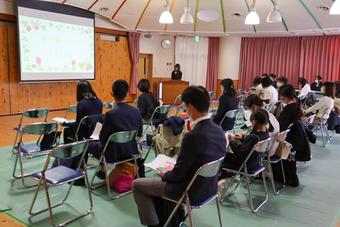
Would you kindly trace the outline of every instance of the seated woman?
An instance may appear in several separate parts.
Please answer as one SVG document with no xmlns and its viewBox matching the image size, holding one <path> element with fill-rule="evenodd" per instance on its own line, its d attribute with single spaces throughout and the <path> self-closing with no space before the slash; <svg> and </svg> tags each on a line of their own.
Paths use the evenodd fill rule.
<svg viewBox="0 0 340 227">
<path fill-rule="evenodd" d="M 269 138 L 269 133 L 267 129 L 267 126 L 269 122 L 269 117 L 268 112 L 262 109 L 258 109 L 251 115 L 252 129 L 251 133 L 246 136 L 244 134 L 240 135 L 229 135 L 228 140 L 229 138 L 229 145 L 233 152 L 234 153 L 227 153 L 223 163 L 223 168 L 233 169 L 234 170 L 238 170 L 241 166 L 254 147 L 258 142 Z M 247 169 L 255 168 L 259 164 L 261 156 L 255 151 L 250 157 L 247 162 Z"/>
<path fill-rule="evenodd" d="M 78 126 L 82 118 L 92 115 L 98 114 L 102 114 L 103 106 L 102 101 L 99 99 L 88 81 L 83 80 L 78 82 L 77 87 L 77 104 L 76 121 L 69 123 L 63 123 L 63 126 L 67 126 L 64 130 L 64 143 L 69 143 L 74 142 L 75 138 L 75 133 Z M 86 135 L 88 134 L 86 130 L 80 130 L 78 137 L 80 139 L 86 139 L 91 135 Z"/>
<path fill-rule="evenodd" d="M 273 87 L 272 83 L 272 79 L 268 76 L 267 76 L 263 78 L 261 83 L 263 88 L 263 96 L 261 96 L 262 100 L 267 103 L 270 104 L 270 103 L 274 103 L 278 102 L 278 91 Z"/>
<path fill-rule="evenodd" d="M 143 93 L 138 97 L 137 106 L 139 109 L 142 117 L 145 122 L 148 122 L 152 116 L 153 113 L 156 107 L 157 107 L 161 104 L 160 103 L 149 90 L 150 90 L 150 84 L 148 80 L 146 79 L 141 79 L 138 84 L 138 89 Z"/>
<path fill-rule="evenodd" d="M 217 124 L 219 125 L 223 119 L 222 123 L 221 125 L 224 131 L 227 131 L 233 129 L 235 121 L 235 119 L 227 118 L 223 120 L 224 116 L 228 111 L 238 109 L 238 100 L 236 96 L 236 90 L 234 89 L 234 85 L 232 80 L 230 79 L 225 79 L 221 81 L 222 93 L 222 94 L 219 99 L 219 104 L 216 115 L 214 116 L 213 121 Z"/>
<path fill-rule="evenodd" d="M 287 77 L 283 76 L 282 76 L 278 78 L 277 81 L 277 85 L 278 89 L 283 86 L 289 84 L 289 81 Z"/>
<path fill-rule="evenodd" d="M 297 98 L 295 90 L 292 85 L 285 85 L 280 88 L 279 92 L 281 100 L 285 105 L 282 111 L 278 120 L 280 124 L 280 131 L 284 131 L 290 128 L 290 131 L 287 136 L 286 141 L 290 143 L 293 147 L 292 152 L 295 152 L 295 158 L 293 159 L 283 160 L 283 162 L 286 180 L 286 184 L 295 187 L 299 185 L 299 181 L 298 177 L 296 173 L 296 161 L 309 161 L 311 157 L 311 152 L 309 143 L 304 125 L 301 120 L 303 115 L 300 105 L 299 99 Z M 282 182 L 283 180 L 280 166 L 273 166 L 273 171 L 275 179 Z"/>
<path fill-rule="evenodd" d="M 328 119 L 332 110 L 334 107 L 334 83 L 329 82 L 325 82 L 321 90 L 324 94 L 324 96 L 314 105 L 309 108 L 305 111 L 305 114 L 314 113 L 316 114 L 316 118 L 313 120 L 318 123 L 321 119 L 321 122 L 326 122 Z"/>
<path fill-rule="evenodd" d="M 299 87 L 300 91 L 298 97 L 298 98 L 302 99 L 306 97 L 307 96 L 310 91 L 311 93 L 311 88 L 306 79 L 302 77 L 301 76 L 298 80 Z"/>
<path fill-rule="evenodd" d="M 334 100 L 334 108 L 330 115 L 329 119 L 328 120 L 328 130 L 332 130 L 331 131 L 335 130 L 337 134 L 340 134 L 340 91 L 338 92 L 337 93 L 336 97 Z"/>
<path fill-rule="evenodd" d="M 251 95 L 249 95 L 245 101 L 244 104 L 248 111 L 249 111 L 252 113 L 259 109 L 262 109 L 263 107 L 263 102 L 257 95 L 253 94 Z M 276 133 L 280 132 L 280 126 L 278 121 L 273 114 L 267 111 L 267 112 L 269 116 L 269 121 L 270 125 L 269 130 L 271 132 Z M 248 122 L 248 125 L 252 125 L 251 124 L 250 118 L 245 120 Z M 251 116 L 251 114 L 246 114 L 246 116 Z"/>
</svg>

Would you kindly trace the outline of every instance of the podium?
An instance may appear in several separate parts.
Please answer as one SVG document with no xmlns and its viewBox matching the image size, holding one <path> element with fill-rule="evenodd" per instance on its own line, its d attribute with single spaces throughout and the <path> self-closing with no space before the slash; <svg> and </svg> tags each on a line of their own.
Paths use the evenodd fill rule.
<svg viewBox="0 0 340 227">
<path fill-rule="evenodd" d="M 177 96 L 181 94 L 188 86 L 189 88 L 189 82 L 185 81 L 175 80 L 166 80 L 168 81 L 163 81 L 158 84 L 157 88 L 157 92 L 158 98 L 162 100 L 163 102 L 163 104 L 170 104 L 170 105 L 174 104 L 174 102 Z"/>
</svg>

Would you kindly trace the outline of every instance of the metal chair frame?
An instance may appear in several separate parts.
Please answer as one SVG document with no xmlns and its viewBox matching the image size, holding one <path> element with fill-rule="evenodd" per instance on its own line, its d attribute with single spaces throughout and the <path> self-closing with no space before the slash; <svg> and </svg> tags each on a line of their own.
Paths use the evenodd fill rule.
<svg viewBox="0 0 340 227">
<path fill-rule="evenodd" d="M 262 164 L 260 165 L 264 167 L 259 171 L 258 171 L 254 174 L 249 174 L 248 171 L 247 166 L 247 162 L 251 156 L 254 152 L 258 152 L 263 154 L 267 152 L 269 144 L 272 138 L 268 138 L 268 139 L 260 141 L 255 145 L 238 170 L 229 169 L 225 168 L 221 168 L 225 171 L 235 173 L 235 175 L 231 178 L 230 183 L 224 190 L 223 195 L 220 200 L 222 204 L 228 198 L 233 194 L 234 194 L 236 190 L 239 186 L 242 180 L 245 179 L 245 181 L 248 193 L 249 203 L 250 208 L 253 213 L 255 213 L 263 206 L 268 202 L 269 195 L 268 192 L 265 174 L 264 172 L 265 168 Z M 254 206 L 253 199 L 250 186 L 252 177 L 256 177 L 256 176 L 261 173 L 262 175 L 262 179 L 265 192 L 264 200 L 255 208 Z M 233 187 L 231 193 L 227 193 L 229 189 L 232 185 Z M 235 182 L 236 184 L 236 179 L 239 175 L 240 179 L 234 187 Z M 228 181 L 228 179 L 225 180 Z"/>
<path fill-rule="evenodd" d="M 51 224 L 54 226 L 64 226 L 71 222 L 72 222 L 91 213 L 93 208 L 93 204 L 88 177 L 86 165 L 86 162 L 84 161 L 84 157 L 86 153 L 88 145 L 87 141 L 83 141 L 59 146 L 55 148 L 48 154 L 43 170 L 41 172 L 41 178 L 33 178 L 39 181 L 29 210 L 30 215 L 34 216 L 42 213 L 48 211 Z M 52 209 L 63 205 L 69 196 L 75 180 L 83 179 L 84 178 L 86 184 L 90 206 L 89 208 L 80 214 L 63 222 L 63 223 L 56 225 L 53 216 Z M 81 164 L 85 169 L 81 171 L 85 173 L 82 176 L 65 181 L 61 183 L 55 183 L 47 182 L 46 176 L 45 174 L 48 169 L 49 164 L 51 157 L 67 159 L 76 157 L 81 154 L 81 158 L 78 164 L 76 171 L 80 172 Z M 51 204 L 48 188 L 52 186 L 57 186 L 62 185 L 67 183 L 70 183 L 65 197 L 54 205 Z M 40 190 L 41 185 L 44 186 L 47 202 L 48 207 L 37 211 L 33 211 L 36 200 Z"/>
<path fill-rule="evenodd" d="M 21 179 L 22 183 L 24 187 L 32 187 L 26 185 L 25 182 L 24 178 L 31 176 L 33 172 L 29 173 L 25 173 L 23 163 L 23 158 L 28 159 L 48 154 L 51 150 L 38 151 L 27 154 L 22 154 L 21 149 L 22 146 L 24 145 L 23 138 L 25 134 L 31 135 L 35 135 L 39 136 L 38 141 L 37 139 L 36 144 L 40 147 L 39 142 L 40 144 L 40 139 L 43 135 L 55 132 L 55 136 L 56 138 L 56 133 L 58 128 L 58 127 L 57 123 L 39 122 L 41 123 L 35 123 L 27 125 L 21 128 L 19 134 L 19 141 L 17 150 L 13 169 L 12 176 L 15 179 Z M 20 175 L 16 175 L 18 162 L 19 162 L 20 171 Z M 54 139 L 54 144 L 56 139 L 55 137 Z"/>
<path fill-rule="evenodd" d="M 66 109 L 64 117 L 65 119 L 69 119 L 67 118 L 69 113 L 76 113 L 77 111 L 77 105 L 71 105 Z"/>
<path fill-rule="evenodd" d="M 24 119 L 26 118 L 31 119 L 44 118 L 44 120 L 42 121 L 46 122 L 47 120 L 48 115 L 49 111 L 47 108 L 39 108 L 37 109 L 29 109 L 23 112 L 22 114 L 17 128 L 14 128 L 15 132 L 16 130 L 16 136 L 13 145 L 12 152 L 13 154 L 17 152 L 14 151 L 17 149 L 17 142 L 20 131 L 20 129 L 24 126 L 23 123 Z"/>
<path fill-rule="evenodd" d="M 237 109 L 233 110 L 227 111 L 222 119 L 219 124 L 219 126 L 222 126 L 223 123 L 226 118 L 235 119 L 236 119 L 237 114 L 239 110 L 240 109 Z"/>
<path fill-rule="evenodd" d="M 275 195 L 279 195 L 280 191 L 285 187 L 286 181 L 285 173 L 283 164 L 283 160 L 281 158 L 274 160 L 272 160 L 270 156 L 270 152 L 275 142 L 282 142 L 286 140 L 287 135 L 290 131 L 290 129 L 288 129 L 284 131 L 275 135 L 270 145 L 266 157 L 268 159 L 263 161 L 267 164 L 267 169 L 269 173 L 269 177 L 271 182 L 273 191 Z M 283 176 L 283 184 L 281 188 L 277 189 L 275 183 L 271 164 L 276 164 L 280 162 L 282 174 Z"/>
<path fill-rule="evenodd" d="M 223 157 L 219 159 L 205 164 L 200 167 L 196 172 L 189 183 L 179 200 L 174 200 L 166 197 L 162 197 L 165 199 L 172 202 L 176 203 L 176 205 L 174 209 L 173 209 L 164 226 L 167 227 L 175 214 L 175 213 L 184 202 L 187 209 L 187 210 L 189 218 L 190 227 L 194 226 L 192 215 L 192 209 L 198 209 L 203 207 L 215 199 L 218 214 L 219 222 L 219 226 L 222 227 L 222 223 L 220 207 L 218 199 L 218 195 L 217 193 L 210 198 L 202 204 L 198 206 L 195 206 L 191 205 L 189 197 L 189 191 L 191 187 L 195 181 L 198 176 L 208 178 L 214 177 L 219 173 L 221 165 L 224 159 L 224 157 Z"/>
<path fill-rule="evenodd" d="M 105 154 L 107 151 L 108 146 L 111 142 L 115 143 L 124 144 L 136 139 L 137 130 L 132 130 L 134 131 L 125 131 L 114 133 L 109 137 L 105 145 L 100 158 L 94 174 L 91 180 L 90 185 L 91 190 L 93 191 L 99 188 L 104 185 L 100 185 L 96 187 L 94 186 L 94 182 L 96 175 L 96 174 L 99 170 L 102 162 L 104 166 L 104 168 L 106 185 L 107 189 L 108 195 L 111 199 L 117 199 L 128 194 L 132 192 L 131 190 L 127 192 L 121 193 L 119 195 L 115 196 L 112 195 L 112 192 L 110 187 L 109 176 L 108 166 L 109 164 L 113 165 L 113 169 L 114 169 L 116 165 L 127 162 L 132 161 L 134 161 L 134 163 L 137 167 L 137 161 L 140 157 L 140 155 L 134 155 L 130 158 L 129 158 L 115 162 L 109 163 L 106 161 Z M 139 177 L 138 170 L 137 172 L 137 178 Z"/>
<path fill-rule="evenodd" d="M 328 126 L 328 121 L 327 123 L 328 117 L 327 119 L 323 117 L 327 114 L 331 114 L 330 113 L 332 109 L 327 109 L 320 119 L 319 118 L 317 123 L 314 122 L 310 123 L 307 122 L 307 124 L 314 127 L 314 131 L 317 132 L 319 129 L 321 132 L 321 133 L 323 144 L 324 149 L 329 143 L 331 139 L 331 136 L 329 135 Z M 325 137 L 327 137 L 327 141 L 326 139 Z"/>
<path fill-rule="evenodd" d="M 113 109 L 113 103 L 111 102 L 105 102 L 103 105 L 103 109 L 108 109 L 109 110 Z"/>
</svg>

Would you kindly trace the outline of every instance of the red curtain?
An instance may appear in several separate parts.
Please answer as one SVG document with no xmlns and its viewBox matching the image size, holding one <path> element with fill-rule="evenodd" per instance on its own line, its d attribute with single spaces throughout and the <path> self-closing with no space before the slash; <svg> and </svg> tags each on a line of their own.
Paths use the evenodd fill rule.
<svg viewBox="0 0 340 227">
<path fill-rule="evenodd" d="M 129 90 L 130 94 L 137 94 L 138 73 L 137 64 L 138 66 L 139 56 L 139 47 L 140 33 L 134 32 L 129 32 L 128 35 L 128 41 L 130 54 L 132 66 L 130 78 L 130 86 Z"/>
<path fill-rule="evenodd" d="M 318 75 L 322 76 L 323 81 L 336 81 L 340 80 L 340 36 L 319 36 L 317 37 L 302 37 L 301 55 L 300 64 L 300 75 L 302 75 L 310 81 L 314 80 L 315 76 Z"/>
<path fill-rule="evenodd" d="M 298 77 L 303 76 L 309 81 L 313 81 L 316 75 L 322 76 L 324 80 L 333 81 L 340 80 L 340 36 L 320 36 L 318 37 L 290 37 L 250 38 L 242 38 L 241 45 L 240 65 L 239 76 L 239 83 L 240 87 L 246 89 L 252 86 L 252 82 L 255 76 L 265 73 L 273 73 L 279 76 L 286 76 L 292 85 L 297 86 Z"/>
<path fill-rule="evenodd" d="M 299 72 L 300 50 L 300 39 L 297 37 L 289 37 L 285 38 L 281 37 L 279 38 L 242 38 L 241 45 L 239 84 L 241 88 L 247 89 L 252 86 L 252 82 L 255 76 L 261 75 L 264 73 L 274 73 L 278 76 L 286 76 L 295 86 L 297 83 L 297 76 Z"/>
<path fill-rule="evenodd" d="M 207 70 L 206 83 L 206 87 L 208 91 L 217 91 L 218 68 L 219 58 L 219 38 L 214 37 L 210 37 L 209 39 L 208 54 Z"/>
</svg>

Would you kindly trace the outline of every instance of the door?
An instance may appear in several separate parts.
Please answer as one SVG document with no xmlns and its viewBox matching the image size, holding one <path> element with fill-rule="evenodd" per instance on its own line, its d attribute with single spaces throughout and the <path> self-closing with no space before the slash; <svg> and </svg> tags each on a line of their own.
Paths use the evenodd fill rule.
<svg viewBox="0 0 340 227">
<path fill-rule="evenodd" d="M 139 80 L 142 79 L 148 79 L 150 83 L 151 89 L 150 91 L 152 92 L 152 85 L 153 67 L 153 55 L 151 54 L 145 54 L 141 53 L 139 56 L 138 69 L 138 74 Z"/>
<path fill-rule="evenodd" d="M 10 114 L 9 92 L 9 78 L 8 71 L 9 73 L 8 62 L 8 57 L 7 30 L 7 24 L 3 23 L 0 23 L 0 115 L 6 115 Z"/>
</svg>

